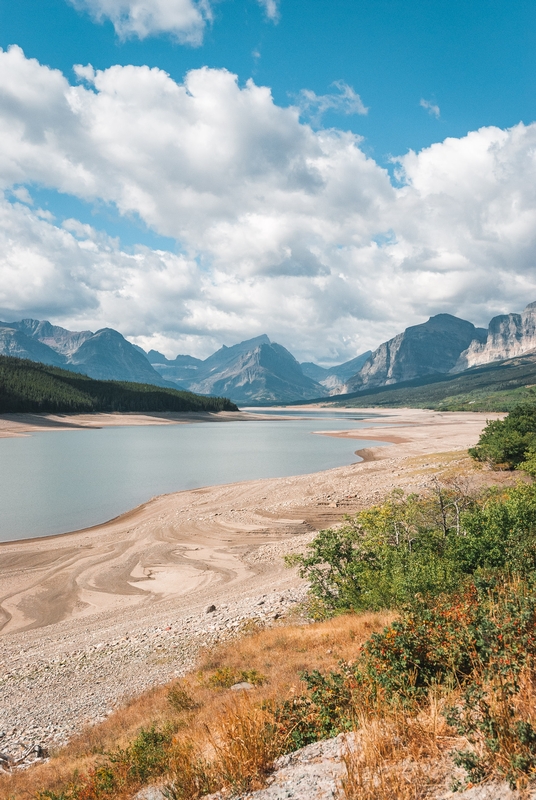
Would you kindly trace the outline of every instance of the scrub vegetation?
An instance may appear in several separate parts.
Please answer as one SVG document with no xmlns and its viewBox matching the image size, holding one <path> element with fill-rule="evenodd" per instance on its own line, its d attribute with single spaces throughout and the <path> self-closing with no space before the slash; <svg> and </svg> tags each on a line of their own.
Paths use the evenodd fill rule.
<svg viewBox="0 0 536 800">
<path fill-rule="evenodd" d="M 482 433 L 477 446 L 469 450 L 469 454 L 477 461 L 484 462 L 493 468 L 514 469 L 520 469 L 536 478 L 536 406 L 532 404 L 523 404 L 512 410 L 505 419 L 488 422 L 487 426 Z"/>
<path fill-rule="evenodd" d="M 218 790 L 232 796 L 263 786 L 277 756 L 341 733 L 346 734 L 344 760 L 346 770 L 339 787 L 340 798 L 351 800 L 416 800 L 433 796 L 435 790 L 458 789 L 487 780 L 505 781 L 513 788 L 525 790 L 536 776 L 536 486 L 528 478 L 514 486 L 470 491 L 461 479 L 443 483 L 436 480 L 425 493 L 405 495 L 398 490 L 383 502 L 345 520 L 339 528 L 321 531 L 302 554 L 287 558 L 310 583 L 309 613 L 316 622 L 287 622 L 270 629 L 245 631 L 238 640 L 205 653 L 197 672 L 138 698 L 100 725 L 89 729 L 44 765 L 3 778 L 3 797 L 43 800 L 124 800 L 149 783 L 161 784 L 169 800 L 195 800 Z M 529 459 L 533 411 L 525 407 L 498 425 L 490 422 L 477 448 L 489 447 L 494 436 L 510 443 L 515 430 L 523 438 L 518 465 Z M 491 458 L 481 448 L 476 455 L 493 463 L 515 466 L 516 461 Z M 231 684 L 246 680 L 254 687 L 247 691 L 234 691 Z"/>
<path fill-rule="evenodd" d="M 146 384 L 115 381 L 104 381 L 92 379 L 84 375 L 26 360 L 0 355 L 0 413 L 40 412 L 45 413 L 129 412 L 213 412 L 238 410 L 235 404 L 225 398 L 200 396 L 190 392 Z"/>
</svg>

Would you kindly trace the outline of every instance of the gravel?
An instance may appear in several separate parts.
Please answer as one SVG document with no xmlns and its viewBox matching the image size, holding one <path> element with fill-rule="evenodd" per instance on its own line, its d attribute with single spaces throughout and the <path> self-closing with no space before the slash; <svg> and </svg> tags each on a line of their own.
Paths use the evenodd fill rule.
<svg viewBox="0 0 536 800">
<path fill-rule="evenodd" d="M 237 636 L 250 625 L 268 626 L 286 618 L 289 612 L 306 599 L 306 587 L 298 587 L 256 596 L 248 596 L 216 606 L 209 614 L 203 609 L 184 617 L 169 613 L 158 624 L 137 626 L 133 632 L 106 627 L 106 638 L 89 642 L 83 647 L 69 648 L 69 634 L 63 633 L 63 641 L 44 635 L 36 644 L 31 632 L 17 634 L 0 640 L 0 750 L 16 757 L 24 746 L 35 743 L 49 749 L 64 744 L 84 726 L 102 721 L 119 705 L 155 685 L 165 683 L 193 668 L 201 648 L 214 645 Z"/>
</svg>

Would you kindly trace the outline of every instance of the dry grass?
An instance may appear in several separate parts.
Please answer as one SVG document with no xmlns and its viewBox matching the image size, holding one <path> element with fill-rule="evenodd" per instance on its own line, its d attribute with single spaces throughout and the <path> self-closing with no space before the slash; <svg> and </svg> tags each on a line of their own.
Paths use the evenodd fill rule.
<svg viewBox="0 0 536 800">
<path fill-rule="evenodd" d="M 416 716 L 392 707 L 363 708 L 358 711 L 354 735 L 347 745 L 343 757 L 346 773 L 342 780 L 339 794 L 340 800 L 422 800 L 431 795 L 432 791 L 445 781 L 446 761 L 443 754 L 456 743 L 441 711 L 446 701 L 431 693 L 428 704 Z"/>
<path fill-rule="evenodd" d="M 349 615 L 310 625 L 284 625 L 243 636 L 238 640 L 203 653 L 196 673 L 145 693 L 116 711 L 103 723 L 87 728 L 66 747 L 58 751 L 48 763 L 36 766 L 26 771 L 0 776 L 0 798 L 7 800 L 28 800 L 41 790 L 59 792 L 76 773 L 84 774 L 103 761 L 103 754 L 119 747 L 126 748 L 142 728 L 172 726 L 175 731 L 174 765 L 173 772 L 187 777 L 185 763 L 198 765 L 190 774 L 191 785 L 176 797 L 197 797 L 215 783 L 214 768 L 218 771 L 218 781 L 223 775 L 228 785 L 257 785 L 274 755 L 274 744 L 266 740 L 266 720 L 258 708 L 259 704 L 283 700 L 305 689 L 299 677 L 300 671 L 317 669 L 324 671 L 336 669 L 340 659 L 354 660 L 358 647 L 374 632 L 380 630 L 394 618 L 390 613 L 367 613 L 359 615 Z M 254 671 L 266 677 L 266 682 L 252 691 L 249 699 L 237 697 L 233 690 L 210 687 L 210 678 L 218 670 L 230 670 L 239 675 L 245 671 Z M 232 765 L 239 760 L 246 766 L 240 775 Z"/>
</svg>

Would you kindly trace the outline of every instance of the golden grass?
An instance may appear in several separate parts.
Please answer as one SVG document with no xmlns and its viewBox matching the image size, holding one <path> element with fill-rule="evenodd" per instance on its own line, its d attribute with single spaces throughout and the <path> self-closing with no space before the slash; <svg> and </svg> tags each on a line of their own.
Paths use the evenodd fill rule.
<svg viewBox="0 0 536 800">
<path fill-rule="evenodd" d="M 310 625 L 283 625 L 253 633 L 202 653 L 197 671 L 167 685 L 156 687 L 118 709 L 103 723 L 84 729 L 71 743 L 54 754 L 49 762 L 21 772 L 0 776 L 0 798 L 7 800 L 28 800 L 41 790 L 59 792 L 76 773 L 84 774 L 102 762 L 104 753 L 127 746 L 142 728 L 173 726 L 176 731 L 175 765 L 174 772 L 187 778 L 185 764 L 196 762 L 199 769 L 191 771 L 191 787 L 178 797 L 195 797 L 215 780 L 211 772 L 216 764 L 220 780 L 223 774 L 228 785 L 260 785 L 263 773 L 274 756 L 274 743 L 263 740 L 266 725 L 258 706 L 263 702 L 281 701 L 305 689 L 299 677 L 300 671 L 317 669 L 324 671 L 336 669 L 340 659 L 351 660 L 355 658 L 358 648 L 373 632 L 379 631 L 395 617 L 386 612 L 343 616 Z M 247 697 L 236 697 L 236 691 L 211 687 L 210 678 L 216 670 L 233 670 L 238 676 L 245 671 L 254 671 L 266 677 L 266 682 L 249 693 Z M 236 770 L 235 762 L 246 766 L 240 770 Z"/>
<path fill-rule="evenodd" d="M 422 800 L 430 795 L 434 788 L 444 783 L 446 764 L 444 754 L 456 741 L 441 712 L 446 702 L 446 697 L 439 698 L 432 693 L 426 706 L 415 715 L 400 709 L 381 705 L 374 709 L 369 707 L 358 710 L 354 735 L 346 747 L 343 757 L 346 773 L 341 781 L 339 796 L 341 800 Z"/>
</svg>

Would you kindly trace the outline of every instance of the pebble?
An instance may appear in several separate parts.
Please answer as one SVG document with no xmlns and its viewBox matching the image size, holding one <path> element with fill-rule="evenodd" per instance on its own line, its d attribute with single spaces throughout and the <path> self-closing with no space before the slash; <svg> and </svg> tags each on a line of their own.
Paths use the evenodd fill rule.
<svg viewBox="0 0 536 800">
<path fill-rule="evenodd" d="M 65 744 L 86 725 L 102 721 L 120 704 L 157 684 L 162 684 L 194 668 L 200 649 L 234 638 L 251 622 L 263 626 L 274 625 L 275 621 L 306 598 L 306 587 L 302 586 L 255 597 L 239 597 L 236 601 L 217 608 L 213 604 L 204 611 L 184 617 L 168 617 L 164 624 L 121 633 L 106 641 L 101 640 L 58 655 L 53 653 L 54 646 L 59 647 L 61 643 L 50 641 L 52 652 L 48 658 L 35 647 L 10 646 L 10 637 L 0 638 L 0 737 L 3 751 L 16 756 L 23 745 L 37 744 L 49 749 Z M 13 641 L 32 636 L 29 632 L 13 635 Z"/>
</svg>

